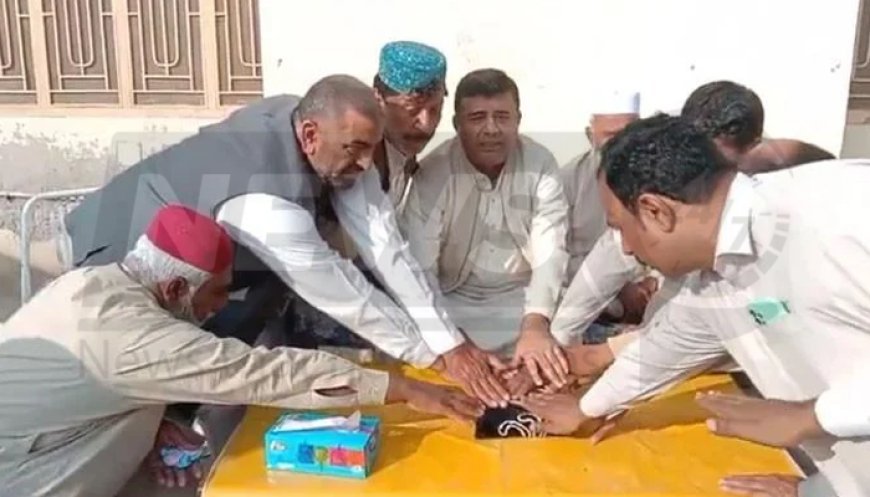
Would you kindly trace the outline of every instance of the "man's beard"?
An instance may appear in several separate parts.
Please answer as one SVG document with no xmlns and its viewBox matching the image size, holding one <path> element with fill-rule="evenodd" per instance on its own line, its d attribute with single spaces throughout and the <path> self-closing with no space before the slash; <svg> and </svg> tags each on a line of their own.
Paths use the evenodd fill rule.
<svg viewBox="0 0 870 497">
<path fill-rule="evenodd" d="M 201 327 L 205 321 L 207 321 L 210 315 L 203 319 L 197 318 L 192 302 L 192 294 L 189 293 L 181 299 L 177 308 L 172 310 L 171 313 L 177 319 L 188 322 L 197 326 Z"/>
</svg>

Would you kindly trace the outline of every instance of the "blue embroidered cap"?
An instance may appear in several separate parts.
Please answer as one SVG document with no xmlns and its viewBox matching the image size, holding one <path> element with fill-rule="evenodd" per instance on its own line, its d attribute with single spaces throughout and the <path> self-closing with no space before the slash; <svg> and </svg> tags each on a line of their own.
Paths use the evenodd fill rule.
<svg viewBox="0 0 870 497">
<path fill-rule="evenodd" d="M 423 89 L 438 81 L 443 81 L 446 76 L 446 58 L 441 52 L 430 46 L 421 43 L 409 41 L 397 41 L 386 44 L 381 50 L 378 76 L 390 88 L 401 93 L 410 93 L 414 91 Z"/>
</svg>

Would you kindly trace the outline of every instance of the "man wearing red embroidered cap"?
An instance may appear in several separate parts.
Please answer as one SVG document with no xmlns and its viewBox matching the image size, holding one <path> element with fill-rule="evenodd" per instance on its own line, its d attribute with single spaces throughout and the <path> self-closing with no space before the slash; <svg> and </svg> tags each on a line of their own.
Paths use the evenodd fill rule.
<svg viewBox="0 0 870 497">
<path fill-rule="evenodd" d="M 315 408 L 403 401 L 416 408 L 468 420 L 480 414 L 481 405 L 460 392 L 387 373 L 364 369 L 350 362 L 321 351 L 286 348 L 252 348 L 236 338 L 219 338 L 196 325 L 227 304 L 234 248 L 226 232 L 213 220 L 179 204 L 161 208 L 123 262 L 74 270 L 53 281 L 13 315 L 0 331 L 0 487 L 5 495 L 115 497 L 136 473 L 154 446 L 167 404 L 181 402 L 242 405 L 253 404 L 290 408 Z M 155 458 L 149 457 L 149 468 L 153 470 Z"/>
</svg>

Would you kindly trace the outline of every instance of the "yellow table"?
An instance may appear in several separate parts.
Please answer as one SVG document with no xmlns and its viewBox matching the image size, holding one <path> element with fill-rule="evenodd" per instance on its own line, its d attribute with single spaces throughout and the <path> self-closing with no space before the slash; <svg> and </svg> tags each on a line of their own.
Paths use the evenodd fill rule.
<svg viewBox="0 0 870 497">
<path fill-rule="evenodd" d="M 381 447 L 374 472 L 366 481 L 265 471 L 262 436 L 280 413 L 279 409 L 251 408 L 216 464 L 203 490 L 203 497 L 308 496 L 454 496 L 529 495 L 636 496 L 652 497 L 725 495 L 717 490 L 717 482 L 724 475 L 749 472 L 774 472 L 798 474 L 785 452 L 708 434 L 704 424 L 705 414 L 692 400 L 697 390 L 737 390 L 727 375 L 714 375 L 697 378 L 664 395 L 632 410 L 621 422 L 619 430 L 595 447 L 582 438 L 525 439 L 482 441 L 473 440 L 473 426 L 421 414 L 398 405 L 363 410 L 381 417 L 384 426 Z"/>
</svg>

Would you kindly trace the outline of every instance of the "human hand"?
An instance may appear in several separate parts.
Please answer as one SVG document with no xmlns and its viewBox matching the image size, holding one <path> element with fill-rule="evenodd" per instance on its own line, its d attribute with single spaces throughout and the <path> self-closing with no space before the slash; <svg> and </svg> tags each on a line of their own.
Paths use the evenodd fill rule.
<svg viewBox="0 0 870 497">
<path fill-rule="evenodd" d="M 547 319 L 535 314 L 524 317 L 519 339 L 518 339 L 512 367 L 525 366 L 536 386 L 541 387 L 547 381 L 555 384 L 558 389 L 567 385 L 570 365 L 563 349 L 549 331 L 549 324 Z"/>
<path fill-rule="evenodd" d="M 173 447 L 184 450 L 195 450 L 201 448 L 206 441 L 204 437 L 197 433 L 191 428 L 165 418 L 161 423 L 155 438 L 154 446 L 146 458 L 145 464 L 153 479 L 161 486 L 169 488 L 178 487 L 184 487 L 197 484 L 203 477 L 202 465 L 199 461 L 187 468 L 174 468 L 165 464 L 161 455 L 161 449 L 168 447 Z"/>
<path fill-rule="evenodd" d="M 724 491 L 734 494 L 755 497 L 798 497 L 798 488 L 803 478 L 791 475 L 768 474 L 766 475 L 735 475 L 724 478 L 720 483 L 720 488 Z"/>
<path fill-rule="evenodd" d="M 478 400 L 468 396 L 458 389 L 410 379 L 396 374 L 390 376 L 390 384 L 387 397 L 387 401 L 405 401 L 409 407 L 419 411 L 442 415 L 461 421 L 472 421 L 483 414 L 484 407 Z"/>
<path fill-rule="evenodd" d="M 566 349 L 566 354 L 569 361 L 570 369 L 571 373 L 581 382 L 588 383 L 593 378 L 599 375 L 610 366 L 614 360 L 614 355 L 609 345 L 605 343 L 603 344 L 579 344 L 571 346 Z"/>
<path fill-rule="evenodd" d="M 506 407 L 510 397 L 508 391 L 496 374 L 506 370 L 507 366 L 496 356 L 479 348 L 470 341 L 467 341 L 457 347 L 443 354 L 440 362 L 447 376 L 461 385 L 468 394 L 476 397 L 491 407 Z"/>
<path fill-rule="evenodd" d="M 562 435 L 574 433 L 586 422 L 591 420 L 581 412 L 579 405 L 579 393 L 562 393 L 548 394 L 533 393 L 517 403 L 542 419 L 544 429 L 548 434 Z"/>
<path fill-rule="evenodd" d="M 763 399 L 711 392 L 698 394 L 696 400 L 702 407 L 713 413 L 715 417 L 707 420 L 708 429 L 717 435 L 738 438 L 774 447 L 783 448 L 795 447 L 805 440 L 826 434 L 816 419 L 814 409 L 815 401 L 803 402 L 794 402 Z"/>
</svg>

